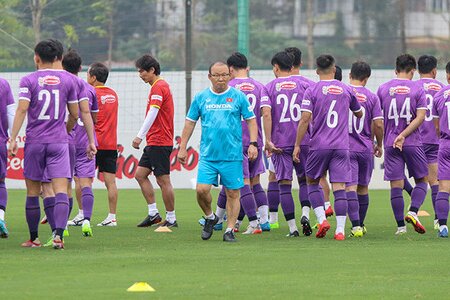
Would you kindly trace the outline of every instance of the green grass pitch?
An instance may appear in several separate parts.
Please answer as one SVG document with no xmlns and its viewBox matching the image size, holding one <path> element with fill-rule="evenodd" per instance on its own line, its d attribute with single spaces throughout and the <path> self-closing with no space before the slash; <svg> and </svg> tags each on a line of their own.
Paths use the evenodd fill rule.
<svg viewBox="0 0 450 300">
<path fill-rule="evenodd" d="M 288 229 L 280 211 L 280 229 L 254 236 L 237 235 L 240 242 L 233 244 L 222 243 L 222 234 L 215 231 L 210 241 L 202 241 L 197 221 L 201 215 L 192 190 L 176 190 L 176 212 L 180 227 L 171 233 L 158 233 L 148 228 L 137 228 L 136 224 L 146 216 L 147 208 L 139 190 L 119 190 L 118 228 L 94 228 L 94 238 L 81 237 L 81 227 L 71 227 L 64 252 L 47 248 L 23 249 L 19 244 L 28 238 L 24 212 L 24 191 L 14 190 L 9 192 L 7 219 L 10 237 L 0 241 L 0 299 L 40 299 L 45 297 L 64 299 L 299 299 L 322 299 L 326 298 L 343 299 L 444 299 L 449 296 L 450 246 L 448 239 L 438 239 L 432 227 L 432 216 L 420 218 L 428 231 L 425 235 L 418 235 L 409 224 L 407 235 L 398 237 L 394 235 L 396 227 L 390 205 L 389 191 L 372 191 L 370 205 L 366 225 L 369 233 L 360 239 L 347 238 L 343 243 L 332 240 L 336 222 L 331 218 L 332 229 L 324 240 L 313 237 L 285 238 Z M 94 226 L 107 215 L 106 191 L 95 190 Z M 134 283 L 141 281 L 147 282 L 157 291 L 149 293 L 130 293 L 125 290 Z M 40 225 L 40 238 L 44 242 L 50 233 L 49 227 Z M 429 195 L 423 208 L 432 214 Z M 159 210 L 164 211 L 159 190 L 157 200 Z M 350 225 L 347 221 L 347 234 Z"/>
</svg>

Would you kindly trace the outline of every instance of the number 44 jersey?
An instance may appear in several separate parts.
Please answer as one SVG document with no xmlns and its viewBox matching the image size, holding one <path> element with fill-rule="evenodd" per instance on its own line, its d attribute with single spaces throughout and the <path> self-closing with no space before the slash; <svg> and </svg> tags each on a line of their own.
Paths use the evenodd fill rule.
<svg viewBox="0 0 450 300">
<path fill-rule="evenodd" d="M 381 102 L 381 107 L 383 111 L 385 132 L 384 143 L 385 147 L 392 147 L 395 139 L 415 118 L 419 109 L 427 109 L 426 95 L 421 84 L 407 79 L 400 79 L 396 78 L 389 81 L 380 86 L 377 92 L 377 94 Z M 422 142 L 419 129 L 417 129 L 406 138 L 403 146 L 421 146 Z"/>
<path fill-rule="evenodd" d="M 19 96 L 19 100 L 29 101 L 28 116 L 28 121 L 26 131 L 26 143 L 38 143 L 42 144 L 51 143 L 68 143 L 68 138 L 65 123 L 67 103 L 78 103 L 78 99 L 77 84 L 73 75 L 63 70 L 50 70 L 46 69 L 34 72 L 22 78 L 20 82 Z"/>
</svg>

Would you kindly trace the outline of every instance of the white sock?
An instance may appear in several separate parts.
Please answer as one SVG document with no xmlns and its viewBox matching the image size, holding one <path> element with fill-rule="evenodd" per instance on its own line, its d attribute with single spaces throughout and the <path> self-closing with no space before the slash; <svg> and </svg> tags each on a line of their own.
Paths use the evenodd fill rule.
<svg viewBox="0 0 450 300">
<path fill-rule="evenodd" d="M 269 212 L 269 219 L 271 224 L 277 223 L 278 221 L 278 212 Z"/>
<path fill-rule="evenodd" d="M 336 233 L 343 233 L 345 232 L 345 228 L 346 216 L 336 216 L 336 222 L 337 224 Z"/>
<path fill-rule="evenodd" d="M 305 206 L 303 207 L 302 208 L 302 217 L 304 216 L 308 218 L 309 220 L 310 212 L 311 208 L 309 206 Z"/>
<path fill-rule="evenodd" d="M 328 201 L 324 203 L 325 207 L 325 210 L 329 208 L 331 205 L 330 201 Z"/>
<path fill-rule="evenodd" d="M 5 221 L 4 220 L 5 211 L 2 209 L 0 209 L 0 220 L 1 220 Z"/>
<path fill-rule="evenodd" d="M 293 233 L 294 231 L 298 231 L 298 230 L 295 219 L 290 219 L 292 220 L 287 221 L 289 227 L 290 233 Z"/>
<path fill-rule="evenodd" d="M 230 232 L 232 232 L 233 228 L 226 227 L 228 228 L 225 230 L 225 233 Z"/>
<path fill-rule="evenodd" d="M 209 214 L 211 215 L 205 216 L 206 219 L 210 220 L 214 220 L 215 216 L 214 217 L 214 213 Z"/>
<path fill-rule="evenodd" d="M 84 213 L 82 209 L 80 209 L 78 213 L 78 216 L 82 218 L 84 218 Z"/>
<path fill-rule="evenodd" d="M 90 227 L 90 221 L 86 219 L 84 220 L 83 221 L 82 225 L 88 224 Z"/>
<path fill-rule="evenodd" d="M 216 214 L 219 218 L 219 219 L 218 223 L 222 223 L 224 218 L 225 212 L 226 214 L 226 209 L 222 208 L 221 208 L 217 206 L 216 210 Z"/>
<path fill-rule="evenodd" d="M 148 215 L 152 217 L 155 216 L 158 212 L 159 214 L 159 212 L 156 206 L 156 202 L 152 204 L 148 204 Z"/>
<path fill-rule="evenodd" d="M 314 210 L 316 217 L 320 225 L 323 221 L 326 220 L 325 212 L 324 207 L 320 206 L 318 208 L 317 206 Z"/>
<path fill-rule="evenodd" d="M 166 214 L 166 220 L 170 222 L 170 223 L 174 223 L 176 220 L 176 218 L 175 211 L 167 211 Z"/>
<path fill-rule="evenodd" d="M 116 214 L 109 213 L 107 219 L 110 220 L 115 220 L 116 218 Z"/>
<path fill-rule="evenodd" d="M 252 220 L 254 221 L 250 221 L 249 224 L 251 227 L 256 228 L 258 225 L 258 220 Z"/>
<path fill-rule="evenodd" d="M 263 205 L 259 207 L 258 206 L 258 211 L 260 215 L 260 223 L 263 224 L 268 222 L 268 205 Z"/>
<path fill-rule="evenodd" d="M 242 221 L 241 220 L 237 220 L 236 223 L 239 227 L 242 223 Z"/>
</svg>

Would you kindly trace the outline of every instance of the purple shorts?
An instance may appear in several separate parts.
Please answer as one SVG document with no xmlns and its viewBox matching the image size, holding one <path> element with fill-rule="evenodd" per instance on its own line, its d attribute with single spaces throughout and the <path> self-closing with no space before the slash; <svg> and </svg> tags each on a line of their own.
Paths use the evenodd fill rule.
<svg viewBox="0 0 450 300">
<path fill-rule="evenodd" d="M 44 172 L 48 179 L 59 178 L 71 178 L 71 171 L 69 153 L 69 147 L 67 143 L 55 144 L 33 144 L 25 143 L 24 154 L 24 178 L 36 181 L 42 181 L 44 178 Z"/>
<path fill-rule="evenodd" d="M 427 161 L 423 147 L 419 146 L 407 146 L 403 147 L 403 151 L 401 151 L 392 147 L 385 148 L 384 168 L 385 168 L 384 178 L 386 181 L 401 180 L 405 179 L 404 170 L 406 164 L 408 170 L 409 176 L 417 179 L 426 177 L 428 174 L 428 165 Z"/>
<path fill-rule="evenodd" d="M 95 158 L 91 160 L 87 157 L 86 149 L 84 148 L 76 148 L 74 175 L 75 176 L 79 178 L 91 178 L 95 177 L 95 171 L 96 167 L 95 162 Z"/>
<path fill-rule="evenodd" d="M 437 144 L 423 144 L 423 148 L 425 153 L 428 164 L 438 163 L 438 157 L 439 145 Z"/>
<path fill-rule="evenodd" d="M 325 149 L 327 150 L 310 150 L 307 161 L 306 175 L 310 178 L 314 179 L 318 179 L 324 175 L 327 170 L 329 171 L 330 183 L 346 183 L 351 181 L 350 160 L 349 150 Z"/>
<path fill-rule="evenodd" d="M 368 186 L 371 178 L 374 167 L 374 159 L 373 155 L 370 151 L 366 152 L 360 152 L 350 151 L 350 157 L 351 177 L 351 181 L 346 185 L 349 186 L 360 185 L 364 186 Z"/>
<path fill-rule="evenodd" d="M 76 149 L 74 144 L 70 144 L 70 143 L 68 144 L 69 150 L 70 168 L 70 179 L 72 179 L 73 178 L 75 162 L 75 155 Z M 47 172 L 47 169 L 45 169 L 44 174 L 42 181 L 43 182 L 47 182 L 47 183 L 51 182 L 51 178 L 49 176 Z"/>
<path fill-rule="evenodd" d="M 6 177 L 7 165 L 7 150 L 6 143 L 0 146 L 0 179 L 4 179 Z"/>
<path fill-rule="evenodd" d="M 244 155 L 243 164 L 243 170 L 244 178 L 253 178 L 260 174 L 265 173 L 265 168 L 263 160 L 263 154 L 262 149 L 258 147 L 258 154 L 257 158 L 253 161 L 249 161 L 247 152 L 248 148 L 244 148 L 243 155 Z"/>
<path fill-rule="evenodd" d="M 450 148 L 440 148 L 438 154 L 438 180 L 450 180 Z"/>
<path fill-rule="evenodd" d="M 293 179 L 293 170 L 295 169 L 297 176 L 300 177 L 304 176 L 305 172 L 300 163 L 295 163 L 292 156 L 293 154 L 293 147 L 288 148 L 284 148 L 282 153 L 278 154 L 274 153 L 271 157 L 274 167 L 277 181 L 283 180 L 287 180 L 292 181 Z"/>
</svg>

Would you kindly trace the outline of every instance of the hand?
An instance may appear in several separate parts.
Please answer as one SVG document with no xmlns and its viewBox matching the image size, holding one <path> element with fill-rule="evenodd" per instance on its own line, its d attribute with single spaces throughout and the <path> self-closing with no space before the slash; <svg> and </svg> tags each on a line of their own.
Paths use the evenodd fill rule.
<svg viewBox="0 0 450 300">
<path fill-rule="evenodd" d="M 254 145 L 250 145 L 248 148 L 248 157 L 250 161 L 252 161 L 256 159 L 258 155 L 258 150 Z"/>
<path fill-rule="evenodd" d="M 268 141 L 265 145 L 265 150 L 268 154 L 269 158 L 273 153 L 281 153 L 282 151 L 282 149 L 276 147 L 272 142 Z"/>
<path fill-rule="evenodd" d="M 90 144 L 89 144 L 86 150 L 87 155 L 88 159 L 92 160 L 93 159 L 94 159 L 96 152 L 97 154 L 97 149 L 94 143 Z"/>
<path fill-rule="evenodd" d="M 300 147 L 301 146 L 296 146 L 294 147 L 293 156 L 293 161 L 296 163 L 300 163 L 299 155 L 301 150 Z"/>
<path fill-rule="evenodd" d="M 14 156 L 16 155 L 18 151 L 18 147 L 17 143 L 15 139 L 13 141 L 12 138 L 9 145 L 8 152 L 9 156 Z"/>
<path fill-rule="evenodd" d="M 405 137 L 400 134 L 401 135 L 398 135 L 394 141 L 393 146 L 395 148 L 400 149 L 398 150 L 402 151 L 402 148 L 405 141 Z"/>
<path fill-rule="evenodd" d="M 181 164 L 185 164 L 186 163 L 187 155 L 187 150 L 184 148 L 179 147 L 181 148 L 179 149 L 177 157 Z"/>
<path fill-rule="evenodd" d="M 132 147 L 136 149 L 139 149 L 139 146 L 142 141 L 142 139 L 138 137 L 135 137 L 133 141 L 132 142 Z"/>
<path fill-rule="evenodd" d="M 383 148 L 378 145 L 374 145 L 374 156 L 380 158 L 383 154 Z"/>
</svg>

